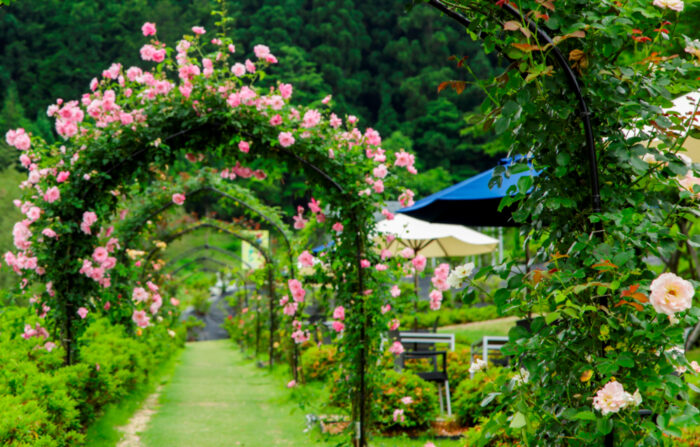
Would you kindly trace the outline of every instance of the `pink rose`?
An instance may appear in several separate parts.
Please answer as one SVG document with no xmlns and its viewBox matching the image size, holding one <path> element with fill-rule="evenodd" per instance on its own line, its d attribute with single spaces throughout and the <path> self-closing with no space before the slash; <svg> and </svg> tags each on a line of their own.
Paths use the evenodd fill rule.
<svg viewBox="0 0 700 447">
<path fill-rule="evenodd" d="M 142 328 L 148 327 L 150 323 L 150 318 L 147 314 L 146 311 L 140 310 L 142 311 L 137 311 L 135 310 L 132 315 L 132 319 L 137 325 L 138 326 Z"/>
<path fill-rule="evenodd" d="M 300 254 L 298 258 L 298 260 L 299 264 L 305 267 L 313 267 L 313 265 L 314 257 L 306 250 Z"/>
<path fill-rule="evenodd" d="M 200 26 L 194 26 L 193 28 L 192 26 L 192 31 L 196 34 L 201 35 L 205 33 L 206 32 L 204 28 Z"/>
<path fill-rule="evenodd" d="M 612 381 L 607 383 L 604 387 L 597 392 L 593 400 L 593 407 L 604 415 L 611 413 L 617 413 L 632 402 L 632 395 L 624 391 L 623 386 L 618 382 Z"/>
<path fill-rule="evenodd" d="M 266 59 L 270 54 L 270 48 L 265 45 L 255 45 L 254 48 L 254 52 L 257 58 L 262 59 Z"/>
<path fill-rule="evenodd" d="M 295 380 L 292 380 L 287 383 L 287 388 L 294 388 L 296 385 L 297 384 Z"/>
<path fill-rule="evenodd" d="M 427 263 L 427 259 L 422 255 L 418 255 L 411 261 L 417 272 L 422 272 L 425 268 Z"/>
<path fill-rule="evenodd" d="M 415 256 L 415 252 L 412 248 L 408 247 L 406 247 L 399 253 L 404 259 L 408 259 L 413 257 Z M 389 242 L 387 243 L 392 243 L 390 242 Z"/>
<path fill-rule="evenodd" d="M 290 132 L 281 132 L 278 137 L 278 139 L 282 147 L 288 147 L 294 144 L 295 140 L 293 136 Z"/>
<path fill-rule="evenodd" d="M 280 94 L 284 99 L 288 99 L 292 96 L 293 90 L 293 86 L 290 84 L 280 84 L 279 87 Z"/>
<path fill-rule="evenodd" d="M 333 318 L 335 319 L 344 320 L 345 318 L 345 310 L 343 306 L 339 306 L 334 309 L 333 314 Z"/>
<path fill-rule="evenodd" d="M 85 319 L 88 313 L 88 310 L 84 307 L 80 307 L 77 312 L 81 319 Z"/>
<path fill-rule="evenodd" d="M 392 297 L 396 297 L 400 296 L 401 292 L 401 291 L 398 285 L 393 285 L 390 291 L 390 295 L 391 293 Z"/>
<path fill-rule="evenodd" d="M 332 325 L 333 329 L 338 333 L 342 332 L 344 330 L 345 326 L 343 322 L 338 320 L 334 320 Z"/>
<path fill-rule="evenodd" d="M 60 192 L 58 188 L 56 187 L 52 187 L 48 189 L 44 195 L 44 200 L 49 203 L 52 203 L 58 200 L 60 200 Z"/>
<path fill-rule="evenodd" d="M 402 345 L 399 341 L 395 341 L 389 349 L 389 353 L 390 352 L 395 355 L 399 355 L 403 353 L 405 351 Z"/>
<path fill-rule="evenodd" d="M 231 67 L 231 71 L 235 76 L 240 77 L 246 74 L 246 69 L 244 65 L 240 63 L 236 63 Z"/>
<path fill-rule="evenodd" d="M 172 201 L 177 205 L 183 205 L 185 201 L 186 198 L 184 194 L 178 193 L 172 195 Z"/>
<path fill-rule="evenodd" d="M 143 33 L 144 36 L 148 36 L 157 34 L 156 33 L 156 28 L 155 23 L 147 22 L 145 22 L 141 29 Z"/>
<path fill-rule="evenodd" d="M 56 180 L 59 183 L 61 183 L 65 181 L 69 178 L 70 172 L 68 171 L 62 171 L 57 175 Z"/>
<path fill-rule="evenodd" d="M 336 222 L 332 227 L 333 230 L 337 233 L 339 233 L 343 231 L 343 224 L 339 222 Z"/>
<path fill-rule="evenodd" d="M 248 153 L 250 148 L 250 144 L 248 142 L 244 141 L 240 141 L 238 145 L 240 151 L 246 153 Z"/>
<path fill-rule="evenodd" d="M 652 282 L 650 288 L 650 301 L 656 312 L 672 315 L 678 312 L 688 309 L 692 306 L 692 299 L 695 293 L 692 284 L 688 281 L 683 279 L 672 273 L 663 273 Z"/>
</svg>

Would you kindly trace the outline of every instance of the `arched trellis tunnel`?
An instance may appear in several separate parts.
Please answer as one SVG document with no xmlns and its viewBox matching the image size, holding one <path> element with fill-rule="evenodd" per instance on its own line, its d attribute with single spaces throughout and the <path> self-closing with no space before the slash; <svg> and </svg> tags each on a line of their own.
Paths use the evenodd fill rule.
<svg viewBox="0 0 700 447">
<path fill-rule="evenodd" d="M 386 324 L 379 315 L 380 300 L 372 298 L 386 293 L 388 288 L 377 272 L 364 270 L 362 261 L 379 259 L 370 249 L 374 214 L 401 182 L 399 175 L 376 174 L 375 169 L 388 160 L 378 133 L 370 128 L 361 133 L 354 119 L 345 120 L 328 111 L 291 105 L 292 86 L 281 83 L 260 89 L 253 83 L 270 64 L 268 58 L 259 58 L 257 74 L 238 78 L 229 73 L 231 54 L 223 53 L 214 61 L 213 75 L 186 74 L 177 86 L 166 78 L 167 64 L 162 62 L 163 71 L 124 73 L 122 86 L 109 77 L 99 80 L 95 89 L 84 97 L 84 103 L 72 102 L 55 104 L 58 131 L 65 141 L 50 146 L 35 136 L 26 155 L 47 172 L 37 182 L 41 198 L 28 191 L 25 200 L 41 203 L 43 213 L 27 225 L 50 229 L 51 236 L 38 238 L 39 231 L 27 230 L 20 239 L 21 256 L 36 256 L 36 267 L 14 264 L 27 282 L 47 286 L 38 304 L 49 304 L 52 310 L 46 320 L 49 328 L 61 342 L 68 364 L 76 358 L 75 341 L 85 324 L 76 314 L 80 307 L 99 312 L 99 304 L 107 300 L 115 304 L 108 310 L 123 322 L 130 308 L 124 295 L 150 293 L 125 281 L 112 281 L 121 269 L 131 270 L 135 266 L 125 252 L 133 236 L 127 227 L 116 239 L 108 227 L 117 218 L 122 197 L 143 193 L 127 185 L 154 185 L 153 171 L 189 160 L 191 170 L 200 170 L 203 164 L 236 166 L 230 169 L 242 178 L 252 175 L 273 182 L 287 171 L 301 172 L 308 180 L 308 194 L 317 200 L 309 206 L 317 225 L 336 237 L 334 275 L 346 280 L 334 283 L 339 300 L 348 311 L 343 342 L 347 347 L 343 361 L 349 366 L 349 384 L 353 391 L 353 419 L 356 423 L 354 444 L 366 446 L 369 423 L 369 369 L 377 352 L 380 329 Z M 200 61 L 186 49 L 177 57 L 182 65 L 192 66 Z M 311 225 L 301 209 L 294 218 L 297 226 Z M 115 270 L 115 257 L 104 263 L 104 253 L 118 255 L 120 268 Z M 134 321 L 147 326 L 141 315 L 133 314 Z M 319 201 L 331 210 L 328 217 L 318 205 Z M 403 166 L 412 168 L 412 162 L 402 155 Z M 229 37 L 221 35 L 222 46 L 230 42 Z M 402 200 L 411 201 L 411 193 L 405 192 Z M 190 44 L 200 46 L 196 39 Z"/>
</svg>

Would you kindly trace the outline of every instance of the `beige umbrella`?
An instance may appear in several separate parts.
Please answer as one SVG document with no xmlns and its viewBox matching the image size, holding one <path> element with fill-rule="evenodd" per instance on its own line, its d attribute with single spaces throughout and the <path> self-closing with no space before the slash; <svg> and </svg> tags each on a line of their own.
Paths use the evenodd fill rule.
<svg viewBox="0 0 700 447">
<path fill-rule="evenodd" d="M 665 114 L 678 115 L 683 121 L 684 127 L 679 136 L 685 136 L 686 132 L 694 127 L 696 130 L 700 130 L 700 108 L 697 107 L 700 102 L 700 91 L 695 91 L 681 96 L 673 100 L 673 106 L 664 110 Z M 682 146 L 685 151 L 684 153 L 696 163 L 700 162 L 700 140 L 689 135 Z M 652 133 L 657 130 L 650 127 L 645 127 L 645 132 Z M 660 140 L 653 140 L 651 146 L 656 146 Z"/>
<path fill-rule="evenodd" d="M 500 241 L 461 225 L 432 223 L 417 219 L 404 214 L 397 214 L 393 220 L 384 220 L 377 223 L 376 228 L 377 232 L 382 235 L 392 235 L 396 238 L 387 246 L 385 237 L 378 237 L 377 241 L 381 248 L 385 248 L 395 254 L 407 247 L 411 248 L 415 251 L 416 255 L 421 254 L 427 258 L 444 257 L 462 257 L 487 253 L 495 251 Z M 417 305 L 419 289 L 417 272 L 414 276 L 414 285 L 416 297 L 414 308 L 417 312 Z"/>
<path fill-rule="evenodd" d="M 432 223 L 417 219 L 404 214 L 397 214 L 393 220 L 384 220 L 377 223 L 376 228 L 381 235 L 392 235 L 396 237 L 387 247 L 383 238 L 379 238 L 380 245 L 394 253 L 398 253 L 406 247 L 412 248 L 415 252 L 428 258 L 435 257 L 462 257 L 487 253 L 494 251 L 498 245 L 498 240 L 460 225 Z"/>
</svg>

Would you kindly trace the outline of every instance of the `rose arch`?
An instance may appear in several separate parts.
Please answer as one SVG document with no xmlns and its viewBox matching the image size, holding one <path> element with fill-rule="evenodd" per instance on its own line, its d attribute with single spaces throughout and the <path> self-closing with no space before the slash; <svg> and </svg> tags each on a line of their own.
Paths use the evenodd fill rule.
<svg viewBox="0 0 700 447">
<path fill-rule="evenodd" d="M 157 285 L 150 289 L 135 285 L 134 262 L 126 255 L 127 245 L 113 234 L 113 228 L 120 220 L 124 198 L 137 197 L 156 181 L 158 171 L 172 169 L 199 171 L 213 165 L 230 181 L 283 181 L 283 172 L 301 173 L 307 180 L 308 212 L 301 206 L 292 218 L 297 230 L 313 224 L 334 237 L 337 248 L 328 254 L 325 267 L 332 273 L 337 301 L 345 307 L 344 360 L 353 392 L 353 418 L 357 424 L 357 445 L 366 445 L 373 362 L 378 350 L 379 332 L 387 322 L 379 307 L 389 287 L 381 272 L 366 267 L 378 261 L 371 236 L 375 214 L 391 194 L 400 192 L 403 203 L 411 202 L 412 192 L 398 190 L 401 175 L 392 166 L 414 172 L 412 155 L 402 151 L 393 156 L 381 149 L 381 136 L 371 128 L 361 131 L 354 116 L 341 118 L 332 112 L 330 95 L 310 108 L 292 104 L 293 86 L 274 80 L 265 73 L 277 60 L 265 45 L 257 45 L 252 59 L 238 58 L 233 41 L 222 33 L 212 36 L 197 26 L 172 49 L 157 40 L 154 27 L 144 27 L 144 34 L 154 36 L 141 50 L 141 56 L 149 65 L 147 69 L 113 64 L 90 83 L 90 91 L 77 100 L 59 100 L 48 108 L 63 141 L 51 145 L 20 130 L 8 132 L 7 141 L 22 151 L 21 162 L 30 171 L 19 206 L 27 217 L 14 226 L 16 253 L 6 253 L 5 260 L 21 277 L 21 287 L 39 310 L 49 308 L 44 323 L 64 348 L 67 364 L 77 357 L 75 341 L 85 326 L 84 312 L 115 312 L 125 300 L 142 301 L 157 294 Z M 303 303 L 303 283 L 291 277 L 289 283 L 293 298 Z M 146 330 L 150 322 L 134 310 L 132 320 Z M 171 197 L 176 204 L 188 200 L 180 191 Z M 300 327 L 295 339 L 304 341 L 304 330 Z"/>
</svg>

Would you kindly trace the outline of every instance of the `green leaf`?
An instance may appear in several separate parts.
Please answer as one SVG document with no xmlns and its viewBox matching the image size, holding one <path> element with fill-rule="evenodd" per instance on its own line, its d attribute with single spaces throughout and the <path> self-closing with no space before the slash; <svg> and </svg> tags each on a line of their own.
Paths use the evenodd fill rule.
<svg viewBox="0 0 700 447">
<path fill-rule="evenodd" d="M 572 420 L 588 420 L 593 421 L 597 419 L 597 418 L 596 414 L 589 410 L 585 410 L 587 411 L 582 411 L 573 416 Z"/>
<path fill-rule="evenodd" d="M 621 366 L 622 367 L 630 368 L 634 367 L 635 363 L 633 358 L 630 354 L 626 353 L 623 353 L 618 356 L 617 360 L 617 364 Z"/>
<path fill-rule="evenodd" d="M 510 426 L 512 428 L 517 429 L 521 428 L 525 426 L 527 422 L 525 416 L 520 412 L 516 412 L 511 421 Z"/>
<path fill-rule="evenodd" d="M 502 393 L 499 392 L 494 392 L 489 394 L 486 398 L 485 397 L 479 406 L 484 407 L 488 405 L 497 397 Z"/>
<path fill-rule="evenodd" d="M 600 418 L 597 420 L 596 429 L 597 432 L 602 434 L 605 435 L 611 432 L 613 428 L 613 421 L 611 418 L 607 417 L 605 418 Z"/>
<path fill-rule="evenodd" d="M 550 324 L 560 317 L 560 313 L 557 311 L 555 311 L 550 313 L 545 316 L 545 320 L 546 324 Z"/>
</svg>

